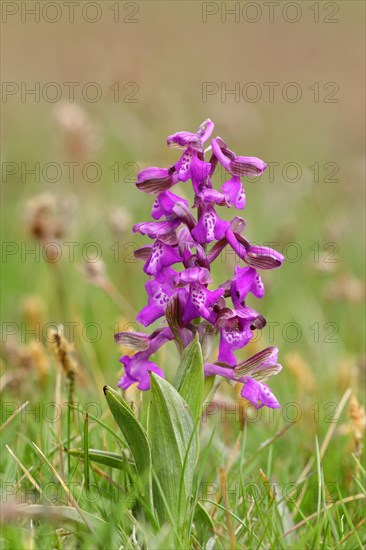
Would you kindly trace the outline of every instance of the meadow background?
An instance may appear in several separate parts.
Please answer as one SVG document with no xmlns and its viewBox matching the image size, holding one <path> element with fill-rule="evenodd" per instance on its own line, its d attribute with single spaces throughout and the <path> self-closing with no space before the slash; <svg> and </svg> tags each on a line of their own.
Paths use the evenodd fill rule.
<svg viewBox="0 0 366 550">
<path fill-rule="evenodd" d="M 263 412 L 258 421 L 240 404 L 237 390 L 223 382 L 216 395 L 217 410 L 201 423 L 203 450 L 215 428 L 200 492 L 247 522 L 247 529 L 221 508 L 212 507 L 216 532 L 211 547 L 229 548 L 230 518 L 237 532 L 237 547 L 360 548 L 365 541 L 361 480 L 365 397 L 364 304 L 364 10 L 364 2 L 316 2 L 278 3 L 271 22 L 267 3 L 235 3 L 240 9 L 236 16 L 226 15 L 221 2 L 154 2 L 97 2 L 82 14 L 86 1 L 77 4 L 73 23 L 63 2 L 59 21 L 49 22 L 58 15 L 52 6 L 35 21 L 33 16 L 2 5 L 2 241 L 2 423 L 1 464 L 3 532 L 1 541 L 4 548 L 96 548 L 92 535 L 63 525 L 21 517 L 18 504 L 44 502 L 29 476 L 39 485 L 58 481 L 31 445 L 33 440 L 60 473 L 66 466 L 65 445 L 67 385 L 47 347 L 47 326 L 61 324 L 73 344 L 78 371 L 75 381 L 75 398 L 84 411 L 92 402 L 93 414 L 115 429 L 102 392 L 104 383 L 116 388 L 120 373 L 120 350 L 113 342 L 113 332 L 139 327 L 133 318 L 145 303 L 144 274 L 131 252 L 145 240 L 130 233 L 133 223 L 148 219 L 153 199 L 134 188 L 134 175 L 145 166 L 170 166 L 179 156 L 165 147 L 166 135 L 182 129 L 193 131 L 209 116 L 216 124 L 215 130 L 237 154 L 258 156 L 273 166 L 258 180 L 246 181 L 248 238 L 260 244 L 271 242 L 288 257 L 281 270 L 263 274 L 267 294 L 257 307 L 270 323 L 250 351 L 270 345 L 279 346 L 283 372 L 270 383 L 283 408 L 272 413 Z M 93 500 L 82 495 L 83 469 L 81 462 L 72 457 L 72 477 L 81 508 L 110 522 L 101 529 L 104 548 L 139 547 L 139 522 L 130 517 L 132 504 L 125 495 L 114 502 L 111 480 L 124 486 L 121 472 L 94 473 L 102 488 L 102 497 Z M 54 237 L 42 240 L 33 218 L 41 200 L 54 202 L 57 229 L 50 222 Z M 116 438 L 97 423 L 90 423 L 90 447 L 118 451 Z M 228 280 L 235 265 L 233 255 L 225 255 L 216 264 L 215 280 Z M 173 345 L 157 356 L 171 380 L 178 365 Z M 108 279 L 85 274 L 85 260 L 98 256 L 104 263 Z M 238 481 L 256 484 L 262 498 L 246 499 L 235 488 Z M 83 415 L 77 415 L 72 424 L 73 447 L 82 447 Z M 169 534 L 163 532 L 160 539 L 152 534 L 146 547 L 169 548 Z M 47 404 L 57 402 L 62 411 L 60 422 L 47 419 Z M 301 481 L 296 500 L 283 499 L 283 487 Z M 58 242 L 56 261 L 47 261 L 48 240 Z M 54 504 L 68 504 L 67 493 L 53 489 Z M 75 101 L 70 103 L 69 82 L 75 83 Z M 127 397 L 139 404 L 141 398 L 133 389 Z M 277 484 L 277 498 L 268 488 L 268 481 Z M 280 434 L 260 452 L 259 447 L 276 434 Z M 313 514 L 286 537 L 282 535 Z M 27 400 L 29 405 L 7 420 Z M 272 98 L 269 94 L 269 82 L 275 83 Z M 345 498 L 348 504 L 330 505 Z M 228 494 L 219 486 L 223 478 Z M 93 102 L 95 89 L 102 94 Z M 24 93 L 33 87 L 35 95 Z M 182 184 L 179 190 L 190 196 Z"/>
</svg>

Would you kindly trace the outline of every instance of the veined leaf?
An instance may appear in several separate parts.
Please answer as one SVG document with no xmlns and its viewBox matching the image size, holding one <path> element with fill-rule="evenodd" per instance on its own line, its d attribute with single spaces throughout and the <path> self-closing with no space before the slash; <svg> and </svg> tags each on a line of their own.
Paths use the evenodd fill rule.
<svg viewBox="0 0 366 550">
<path fill-rule="evenodd" d="M 164 522 L 170 519 L 179 520 L 183 516 L 192 491 L 193 475 L 198 455 L 198 449 L 193 419 L 187 404 L 173 386 L 152 372 L 151 377 L 150 408 L 148 422 L 148 434 L 152 456 L 152 466 L 158 483 L 153 482 L 154 494 L 154 502 L 160 521 Z"/>
<path fill-rule="evenodd" d="M 202 405 L 204 394 L 204 384 L 203 361 L 201 348 L 197 334 L 195 339 L 191 343 L 184 351 L 181 363 L 179 367 L 174 386 L 189 406 L 193 419 L 197 423 L 202 411 Z"/>
<path fill-rule="evenodd" d="M 147 481 L 149 486 L 149 492 L 151 496 L 151 452 L 146 433 L 144 429 L 128 405 L 120 395 L 114 390 L 106 385 L 103 389 L 110 409 L 128 444 L 135 462 L 138 475 L 142 485 Z"/>
</svg>

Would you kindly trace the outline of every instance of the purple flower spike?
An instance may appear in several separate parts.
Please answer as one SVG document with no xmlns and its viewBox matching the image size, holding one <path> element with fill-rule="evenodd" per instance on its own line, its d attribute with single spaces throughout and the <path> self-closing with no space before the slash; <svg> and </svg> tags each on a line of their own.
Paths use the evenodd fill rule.
<svg viewBox="0 0 366 550">
<path fill-rule="evenodd" d="M 136 383 L 142 391 L 150 388 L 150 371 L 164 377 L 164 372 L 151 358 L 158 348 L 170 340 L 175 340 L 180 351 L 189 345 L 198 334 L 205 362 L 213 348 L 215 338 L 219 337 L 219 349 L 217 363 L 204 363 L 205 376 L 219 376 L 243 385 L 241 393 L 256 408 L 267 407 L 276 408 L 280 405 L 264 381 L 280 372 L 282 368 L 278 361 L 278 348 L 270 347 L 244 360 L 235 354 L 249 343 L 255 331 L 262 329 L 266 322 L 262 315 L 246 305 L 248 294 L 261 299 L 264 294 L 264 287 L 257 269 L 269 270 L 280 267 L 284 260 L 283 255 L 269 248 L 252 245 L 245 237 L 246 221 L 235 215 L 230 221 L 222 220 L 215 210 L 220 207 L 243 209 L 247 204 L 241 176 L 260 176 L 267 166 L 259 158 L 239 156 L 229 149 L 221 138 L 213 139 L 208 147 L 204 144 L 210 139 L 214 126 L 212 120 L 206 119 L 195 133 L 184 131 L 176 132 L 167 138 L 168 147 L 183 148 L 181 156 L 170 168 L 147 168 L 138 174 L 137 187 L 145 193 L 156 194 L 151 214 L 153 220 L 136 224 L 132 231 L 145 235 L 154 241 L 134 251 L 135 257 L 144 261 L 144 272 L 150 277 L 146 283 L 147 303 L 137 315 L 137 321 L 146 327 L 159 320 L 159 328 L 149 336 L 140 332 L 122 332 L 115 336 L 116 342 L 132 348 L 135 352 L 134 356 L 125 355 L 120 359 L 125 369 L 119 385 L 123 390 Z M 235 267 L 235 273 L 224 283 L 214 286 L 210 266 L 229 245 L 245 264 Z M 171 186 L 190 180 L 195 198 L 191 209 L 187 201 L 170 190 Z M 219 162 L 232 176 L 218 189 L 214 188 L 211 179 Z M 204 154 L 212 150 L 208 162 Z"/>
</svg>

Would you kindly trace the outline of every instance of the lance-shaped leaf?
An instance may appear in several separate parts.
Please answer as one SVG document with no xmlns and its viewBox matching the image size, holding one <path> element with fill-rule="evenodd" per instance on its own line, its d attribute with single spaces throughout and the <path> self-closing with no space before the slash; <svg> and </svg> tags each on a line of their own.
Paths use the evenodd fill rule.
<svg viewBox="0 0 366 550">
<path fill-rule="evenodd" d="M 109 467 L 114 468 L 121 470 L 126 470 L 126 461 L 122 458 L 121 454 L 116 453 L 112 452 L 88 448 L 88 454 L 89 460 Z M 72 456 L 78 457 L 84 460 L 85 458 L 85 450 L 77 449 L 70 449 L 66 452 Z"/>
<path fill-rule="evenodd" d="M 148 424 L 148 435 L 151 447 L 154 478 L 153 484 L 154 502 L 159 519 L 162 523 L 169 520 L 179 521 L 183 517 L 191 495 L 194 470 L 198 455 L 198 449 L 195 434 L 195 426 L 188 405 L 170 383 L 152 373 L 151 378 L 150 406 Z"/>
<path fill-rule="evenodd" d="M 197 423 L 202 411 L 202 405 L 204 394 L 204 382 L 203 361 L 201 348 L 197 334 L 195 339 L 185 348 L 180 366 L 179 366 L 174 386 L 189 406 L 194 422 Z"/>
<path fill-rule="evenodd" d="M 107 400 L 108 405 L 115 419 L 123 434 L 130 449 L 136 465 L 137 472 L 142 483 L 149 478 L 151 471 L 151 453 L 146 434 L 144 429 L 133 413 L 131 409 L 121 396 L 114 390 L 108 386 L 104 386 L 103 390 Z M 150 488 L 150 480 L 149 485 Z"/>
</svg>

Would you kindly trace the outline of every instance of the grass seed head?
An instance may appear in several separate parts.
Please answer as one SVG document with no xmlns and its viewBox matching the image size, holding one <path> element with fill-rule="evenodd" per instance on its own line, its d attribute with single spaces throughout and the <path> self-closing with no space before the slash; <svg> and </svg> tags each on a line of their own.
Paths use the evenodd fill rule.
<svg viewBox="0 0 366 550">
<path fill-rule="evenodd" d="M 355 395 L 353 394 L 350 399 L 348 413 L 351 423 L 351 427 L 354 439 L 355 454 L 358 456 L 362 453 L 362 444 L 365 431 L 366 427 L 366 421 L 365 410 L 360 404 L 357 399 Z"/>
<path fill-rule="evenodd" d="M 56 329 L 51 327 L 48 331 L 48 337 L 49 347 L 50 351 L 62 369 L 64 374 L 71 382 L 74 380 L 77 369 L 77 365 L 73 355 L 71 346 L 64 336 L 62 328 L 61 326 Z"/>
</svg>

